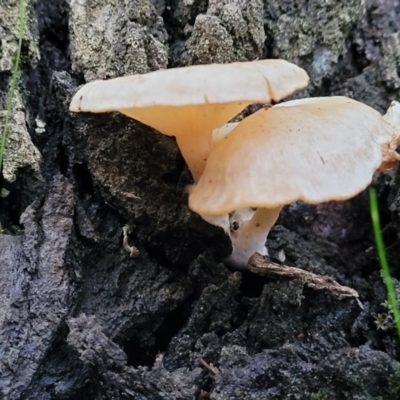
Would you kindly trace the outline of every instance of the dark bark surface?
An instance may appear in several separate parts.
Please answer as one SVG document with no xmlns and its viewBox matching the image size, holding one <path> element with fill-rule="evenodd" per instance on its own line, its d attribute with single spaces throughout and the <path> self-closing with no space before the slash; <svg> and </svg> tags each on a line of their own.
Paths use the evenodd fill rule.
<svg viewBox="0 0 400 400">
<path fill-rule="evenodd" d="M 118 114 L 72 115 L 67 108 L 79 85 L 96 78 L 106 78 L 181 65 L 281 57 L 305 67 L 313 82 L 301 95 L 349 95 L 384 112 L 392 100 L 400 98 L 400 2 L 392 0 L 345 1 L 295 0 L 192 0 L 28 0 L 27 18 L 22 51 L 22 69 L 10 129 L 1 183 L 0 216 L 3 232 L 0 237 L 0 399 L 90 399 L 183 400 L 208 398 L 216 400 L 303 399 L 400 399 L 399 344 L 388 305 L 373 244 L 367 192 L 348 202 L 310 206 L 299 202 L 285 208 L 268 241 L 272 258 L 281 258 L 314 274 L 329 276 L 358 291 L 363 310 L 352 297 L 339 300 L 328 292 L 308 288 L 301 279 L 276 279 L 228 270 L 220 261 L 230 253 L 230 242 L 221 229 L 208 224 L 188 209 L 185 188 L 192 180 L 174 140 Z M 389 258 L 398 295 L 400 271 L 400 177 L 395 172 L 376 180 Z M 18 1 L 0 0 L 0 126 L 4 125 L 5 106 L 17 39 Z M 132 259 L 122 246 L 122 229 L 130 224 L 129 243 L 139 248 L 140 256 Z"/>
</svg>

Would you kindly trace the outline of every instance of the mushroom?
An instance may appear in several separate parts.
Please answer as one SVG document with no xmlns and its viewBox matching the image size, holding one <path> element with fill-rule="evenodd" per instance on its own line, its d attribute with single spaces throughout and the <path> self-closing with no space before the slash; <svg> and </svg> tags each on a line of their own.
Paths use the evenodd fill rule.
<svg viewBox="0 0 400 400">
<path fill-rule="evenodd" d="M 223 226 L 226 233 L 230 234 L 238 229 L 242 223 L 250 219 L 254 215 L 255 209 L 251 207 L 247 207 L 236 210 L 228 215 L 227 221 L 225 221 L 225 226 L 229 227 L 229 231 Z M 213 130 L 213 136 L 212 138 L 213 148 L 231 132 L 235 128 L 239 125 L 239 122 L 231 122 L 233 123 L 228 123 L 219 128 Z M 205 218 L 203 217 L 206 221 L 215 225 L 219 225 L 212 221 L 218 221 L 215 216 L 208 216 Z"/>
<path fill-rule="evenodd" d="M 201 175 L 212 147 L 212 131 L 230 120 L 247 106 L 254 103 L 269 104 L 273 101 L 277 102 L 307 85 L 309 80 L 307 73 L 295 65 L 283 60 L 259 60 L 261 61 L 203 65 L 156 71 L 145 74 L 117 78 L 105 81 L 94 81 L 85 85 L 76 93 L 71 102 L 70 110 L 76 112 L 87 111 L 96 113 L 114 111 L 118 111 L 156 129 L 163 134 L 176 137 L 178 145 L 196 183 Z"/>
<path fill-rule="evenodd" d="M 394 164 L 400 158 L 395 150 L 400 139 L 400 104 L 394 101 L 384 118 L 369 106 L 345 97 L 323 97 L 291 101 L 261 110 L 244 119 L 226 136 L 218 142 L 209 157 L 203 174 L 189 196 L 189 208 L 200 214 L 218 215 L 249 207 L 258 207 L 251 219 L 245 220 L 232 235 L 233 251 L 227 262 L 239 268 L 244 268 L 250 256 L 256 252 L 267 254 L 265 243 L 269 231 L 276 221 L 283 206 L 298 200 L 314 204 L 334 200 L 345 200 L 357 195 L 370 183 L 374 173 Z"/>
</svg>

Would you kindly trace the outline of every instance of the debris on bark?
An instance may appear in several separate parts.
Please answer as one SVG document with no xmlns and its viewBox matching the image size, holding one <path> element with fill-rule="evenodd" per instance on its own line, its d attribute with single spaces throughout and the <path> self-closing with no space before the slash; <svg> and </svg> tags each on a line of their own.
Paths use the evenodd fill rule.
<svg viewBox="0 0 400 400">
<path fill-rule="evenodd" d="M 327 291 L 332 295 L 340 299 L 348 297 L 355 298 L 361 307 L 362 308 L 362 304 L 359 300 L 359 295 L 356 290 L 349 287 L 343 286 L 338 283 L 332 278 L 328 276 L 323 276 L 312 273 L 302 269 L 272 262 L 268 256 L 263 256 L 257 253 L 250 258 L 246 269 L 253 273 L 271 278 L 282 278 L 294 280 L 300 280 L 305 285 L 316 290 L 323 290 Z"/>
</svg>

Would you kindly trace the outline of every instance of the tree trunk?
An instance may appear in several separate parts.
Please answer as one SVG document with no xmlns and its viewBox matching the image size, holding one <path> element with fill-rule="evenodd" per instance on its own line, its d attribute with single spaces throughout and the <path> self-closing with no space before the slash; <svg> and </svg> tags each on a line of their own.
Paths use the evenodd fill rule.
<svg viewBox="0 0 400 400">
<path fill-rule="evenodd" d="M 366 192 L 351 201 L 314 206 L 298 203 L 286 207 L 268 239 L 270 256 L 318 275 L 327 275 L 359 292 L 362 310 L 354 298 L 337 299 L 328 292 L 307 287 L 301 279 L 272 278 L 227 269 L 221 261 L 232 251 L 224 230 L 208 224 L 188 209 L 185 188 L 192 180 L 174 140 L 120 114 L 71 114 L 68 105 L 78 86 L 94 79 L 103 79 L 184 65 L 251 60 L 258 58 L 283 58 L 304 67 L 311 77 L 311 85 L 297 96 L 348 95 L 383 112 L 400 93 L 400 2 L 392 0 L 208 0 L 27 0 L 25 28 L 22 47 L 21 72 L 10 120 L 1 182 L 0 213 L 0 399 L 82 399 L 188 400 L 193 399 L 233 400 L 252 399 L 400 399 L 398 341 L 373 243 Z M 0 0 L 0 127 L 4 128 L 7 98 L 18 39 L 18 0 Z M 400 178 L 395 172 L 376 181 L 393 277 L 399 277 Z M 140 255 L 133 259 L 123 246 L 123 227 L 129 225 L 128 246 L 136 246 Z M 400 283 L 393 280 L 400 295 Z"/>
</svg>

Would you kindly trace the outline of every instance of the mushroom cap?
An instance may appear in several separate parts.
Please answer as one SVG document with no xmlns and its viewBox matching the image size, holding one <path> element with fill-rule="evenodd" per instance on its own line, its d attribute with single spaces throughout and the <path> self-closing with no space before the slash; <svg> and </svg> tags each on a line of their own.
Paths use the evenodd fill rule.
<svg viewBox="0 0 400 400">
<path fill-rule="evenodd" d="M 212 130 L 227 122 L 248 105 L 255 103 L 268 103 L 281 100 L 295 91 L 306 86 L 309 80 L 307 73 L 295 65 L 283 60 L 259 60 L 261 61 L 202 65 L 155 71 L 146 74 L 129 76 L 103 81 L 93 81 L 83 86 L 74 96 L 69 109 L 76 112 L 84 111 L 96 113 L 114 111 L 119 111 L 150 126 L 167 135 L 177 136 L 191 130 Z M 196 129 L 197 125 L 201 125 L 202 129 Z"/>
<path fill-rule="evenodd" d="M 308 203 L 318 203 L 333 200 L 343 200 L 353 197 L 365 188 L 371 181 L 373 175 L 382 163 L 382 149 L 393 137 L 393 128 L 377 111 L 357 101 L 344 97 L 325 97 L 290 101 L 267 109 L 263 109 L 246 118 L 228 135 L 218 143 L 211 153 L 202 176 L 189 197 L 189 208 L 201 214 L 221 214 L 245 207 L 275 207 L 302 200 Z"/>
</svg>

